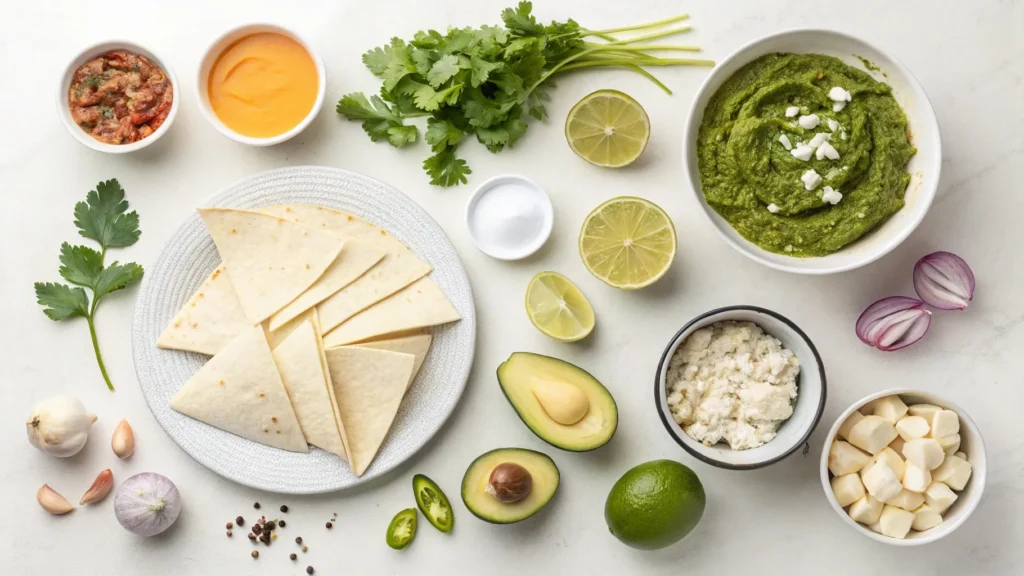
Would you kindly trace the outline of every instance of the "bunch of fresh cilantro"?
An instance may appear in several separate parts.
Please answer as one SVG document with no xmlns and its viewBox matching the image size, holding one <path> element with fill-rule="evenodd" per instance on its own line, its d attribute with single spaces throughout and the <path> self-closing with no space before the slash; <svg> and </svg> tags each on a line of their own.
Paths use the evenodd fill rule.
<svg viewBox="0 0 1024 576">
<path fill-rule="evenodd" d="M 139 218 L 135 211 L 127 212 L 129 204 L 125 199 L 124 191 L 115 178 L 97 185 L 96 190 L 88 192 L 86 201 L 77 203 L 74 210 L 75 222 L 80 235 L 99 243 L 100 251 L 87 246 L 63 243 L 61 247 L 59 275 L 75 287 L 57 283 L 35 283 L 34 287 L 38 303 L 44 307 L 44 313 L 52 320 L 59 321 L 75 317 L 84 317 L 87 321 L 97 361 L 104 380 L 110 390 L 114 389 L 105 367 L 98 343 L 95 325 L 95 312 L 102 297 L 140 281 L 143 275 L 143 268 L 135 263 L 120 264 L 116 261 L 108 266 L 103 265 L 108 248 L 120 248 L 134 245 L 140 237 Z M 91 302 L 85 288 L 92 292 Z"/>
<path fill-rule="evenodd" d="M 710 61 L 653 57 L 649 52 L 665 50 L 696 51 L 691 46 L 635 45 L 641 41 L 670 36 L 690 29 L 682 27 L 621 40 L 611 34 L 653 28 L 686 19 L 685 15 L 647 24 L 595 31 L 583 29 L 573 20 L 541 25 L 532 14 L 532 3 L 524 1 L 502 12 L 504 27 L 483 25 L 479 28 L 450 28 L 444 35 L 434 30 L 420 31 L 408 42 L 394 37 L 388 45 L 366 52 L 362 58 L 368 69 L 383 80 L 379 95 L 348 94 L 339 101 L 336 112 L 350 120 L 360 121 L 373 142 L 385 140 L 397 148 L 415 143 L 419 137 L 418 127 L 405 123 L 409 119 L 428 116 L 425 137 L 434 154 L 422 163 L 433 184 L 446 187 L 465 183 L 472 170 L 455 154 L 462 141 L 472 135 L 493 153 L 514 145 L 526 133 L 528 116 L 541 120 L 547 115 L 544 104 L 549 98 L 545 90 L 554 74 L 580 68 L 616 66 L 637 71 L 672 93 L 642 66 L 709 65 Z M 587 42 L 586 37 L 601 38 L 603 43 Z"/>
</svg>

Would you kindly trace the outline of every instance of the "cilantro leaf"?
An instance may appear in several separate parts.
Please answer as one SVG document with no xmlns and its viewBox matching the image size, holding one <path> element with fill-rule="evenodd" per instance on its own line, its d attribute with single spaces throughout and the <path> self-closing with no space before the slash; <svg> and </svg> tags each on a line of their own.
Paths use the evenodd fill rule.
<svg viewBox="0 0 1024 576">
<path fill-rule="evenodd" d="M 387 129 L 389 142 L 396 147 L 402 147 L 416 142 L 418 138 L 418 129 L 414 126 L 392 126 Z"/>
<path fill-rule="evenodd" d="M 413 97 L 416 106 L 426 111 L 435 111 L 439 109 L 442 104 L 455 105 L 463 88 L 463 84 L 456 84 L 440 91 L 436 91 L 428 86 L 426 86 L 416 91 Z"/>
<path fill-rule="evenodd" d="M 362 126 L 373 142 L 387 140 L 397 147 L 404 146 L 415 141 L 415 136 L 410 140 L 408 135 L 410 130 L 415 134 L 416 130 L 415 126 L 405 126 L 402 117 L 394 112 L 377 94 L 368 99 L 363 93 L 352 93 L 344 96 L 339 102 L 336 108 L 337 113 L 344 116 L 350 120 L 363 120 Z M 403 134 L 402 138 L 392 137 L 391 128 L 401 128 L 395 134 Z"/>
<path fill-rule="evenodd" d="M 51 320 L 58 321 L 73 317 L 89 317 L 88 300 L 85 290 L 79 287 L 73 288 L 63 284 L 51 283 L 36 283 L 34 286 L 37 302 L 44 307 L 44 312 Z"/>
<path fill-rule="evenodd" d="M 389 46 L 373 48 L 362 55 L 362 60 L 364 64 L 373 74 L 378 76 L 382 75 L 387 66 L 391 61 L 391 56 L 389 52 Z"/>
<path fill-rule="evenodd" d="M 134 211 L 127 213 L 128 203 L 124 198 L 124 192 L 116 178 L 98 184 L 95 190 L 89 192 L 85 202 L 77 203 L 74 210 L 75 222 L 81 236 L 97 241 L 103 250 L 112 247 L 127 247 L 136 243 L 140 236 L 138 213 Z"/>
<path fill-rule="evenodd" d="M 509 8 L 502 11 L 501 16 L 503 21 L 508 29 L 514 34 L 529 36 L 540 35 L 544 33 L 544 27 L 538 23 L 532 13 L 532 3 L 528 1 L 521 1 L 515 9 Z"/>
<path fill-rule="evenodd" d="M 100 252 L 86 246 L 73 246 L 65 241 L 61 246 L 60 261 L 62 265 L 59 269 L 59 274 L 70 283 L 91 288 L 95 286 L 96 279 L 103 270 L 103 256 Z"/>
<path fill-rule="evenodd" d="M 493 154 L 503 149 L 509 140 L 509 133 L 505 128 L 500 125 L 492 128 L 478 128 L 476 131 L 478 141 L 485 145 Z"/>
<path fill-rule="evenodd" d="M 436 153 L 447 147 L 455 148 L 461 140 L 465 133 L 449 121 L 433 118 L 428 119 L 428 126 L 425 135 L 425 139 Z"/>
<path fill-rule="evenodd" d="M 491 63 L 475 55 L 471 57 L 471 86 L 477 87 L 486 82 L 493 71 L 498 70 L 503 66 L 500 62 Z"/>
<path fill-rule="evenodd" d="M 61 244 L 59 274 L 76 287 L 54 283 L 34 283 L 37 302 L 43 307 L 44 314 L 52 320 L 59 321 L 75 317 L 86 318 L 98 366 L 109 389 L 114 390 L 102 358 L 95 329 L 95 314 L 99 303 L 106 294 L 123 289 L 140 280 L 143 275 L 143 268 L 136 263 L 120 264 L 116 262 L 104 268 L 104 260 L 108 248 L 130 246 L 140 238 L 139 221 L 136 211 L 127 212 L 129 206 L 124 197 L 124 191 L 115 179 L 98 183 L 96 190 L 88 192 L 85 202 L 77 203 L 74 210 L 75 222 L 81 236 L 94 240 L 100 245 L 101 250 L 65 242 Z M 91 305 L 85 287 L 92 291 Z"/>
<path fill-rule="evenodd" d="M 456 75 L 459 71 L 459 60 L 457 56 L 449 54 L 442 57 L 434 63 L 426 75 L 427 80 L 432 87 L 438 88 L 444 83 Z"/>
<path fill-rule="evenodd" d="M 423 168 L 431 178 L 430 184 L 445 187 L 449 187 L 467 183 L 467 176 L 473 172 L 467 165 L 465 161 L 455 156 L 455 148 L 448 147 L 423 161 Z"/>
<path fill-rule="evenodd" d="M 102 270 L 95 281 L 94 289 L 94 300 L 97 301 L 104 296 L 115 291 L 120 290 L 141 279 L 143 275 L 143 270 L 141 266 L 135 263 L 129 263 L 122 265 L 115 262 L 108 267 Z"/>
<path fill-rule="evenodd" d="M 417 50 L 412 53 L 412 60 L 417 74 L 425 77 L 429 72 L 433 66 L 442 56 L 436 51 L 420 49 L 422 50 Z"/>
</svg>

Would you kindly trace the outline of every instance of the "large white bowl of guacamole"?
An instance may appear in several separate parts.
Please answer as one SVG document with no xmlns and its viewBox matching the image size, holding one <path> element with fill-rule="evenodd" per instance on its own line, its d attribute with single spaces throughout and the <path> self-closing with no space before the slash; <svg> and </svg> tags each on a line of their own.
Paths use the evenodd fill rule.
<svg viewBox="0 0 1024 576">
<path fill-rule="evenodd" d="M 796 273 L 825 274 L 853 269 L 880 258 L 901 243 L 922 220 L 937 190 L 941 163 L 941 143 L 937 122 L 926 94 L 911 73 L 892 56 L 866 42 L 838 32 L 819 30 L 792 30 L 761 38 L 737 50 L 713 70 L 696 95 L 685 129 L 684 164 L 697 199 L 718 233 L 739 252 L 769 267 Z"/>
</svg>

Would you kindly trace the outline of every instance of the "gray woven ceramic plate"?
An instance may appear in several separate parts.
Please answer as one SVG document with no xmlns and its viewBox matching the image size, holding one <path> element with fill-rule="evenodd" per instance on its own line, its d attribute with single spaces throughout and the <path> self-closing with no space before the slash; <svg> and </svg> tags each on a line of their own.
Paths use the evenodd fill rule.
<svg viewBox="0 0 1024 576">
<path fill-rule="evenodd" d="M 172 317 L 219 263 L 218 251 L 197 214 L 190 217 L 169 240 L 156 262 L 148 266 L 135 308 L 133 327 L 133 352 L 138 379 L 152 413 L 171 438 L 189 455 L 217 474 L 247 486 L 280 493 L 309 494 L 345 489 L 387 473 L 418 451 L 439 430 L 454 409 L 464 389 L 473 359 L 475 339 L 475 312 L 470 285 L 457 254 L 444 232 L 414 201 L 386 184 L 352 172 L 324 167 L 298 167 L 269 171 L 250 177 L 209 200 L 205 205 L 249 209 L 288 203 L 316 204 L 353 213 L 387 230 L 433 267 L 432 277 L 463 317 L 459 322 L 435 329 L 433 344 L 417 378 L 402 403 L 393 426 L 374 462 L 359 479 L 335 456 L 314 447 L 308 454 L 288 452 L 257 444 L 172 411 L 168 403 L 180 387 L 209 357 L 197 354 L 157 349 L 155 342 Z"/>
</svg>

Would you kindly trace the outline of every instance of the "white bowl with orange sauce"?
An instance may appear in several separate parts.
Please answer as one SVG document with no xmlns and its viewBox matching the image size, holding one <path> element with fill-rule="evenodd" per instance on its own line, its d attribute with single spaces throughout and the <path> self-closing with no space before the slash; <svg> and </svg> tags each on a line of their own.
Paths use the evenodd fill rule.
<svg viewBox="0 0 1024 576">
<path fill-rule="evenodd" d="M 254 146 L 268 146 L 286 141 L 303 131 L 321 111 L 326 89 L 326 71 L 322 60 L 310 44 L 297 34 L 280 26 L 268 24 L 248 24 L 226 32 L 212 43 L 202 59 L 197 78 L 197 95 L 202 113 L 217 130 L 235 141 Z"/>
</svg>

